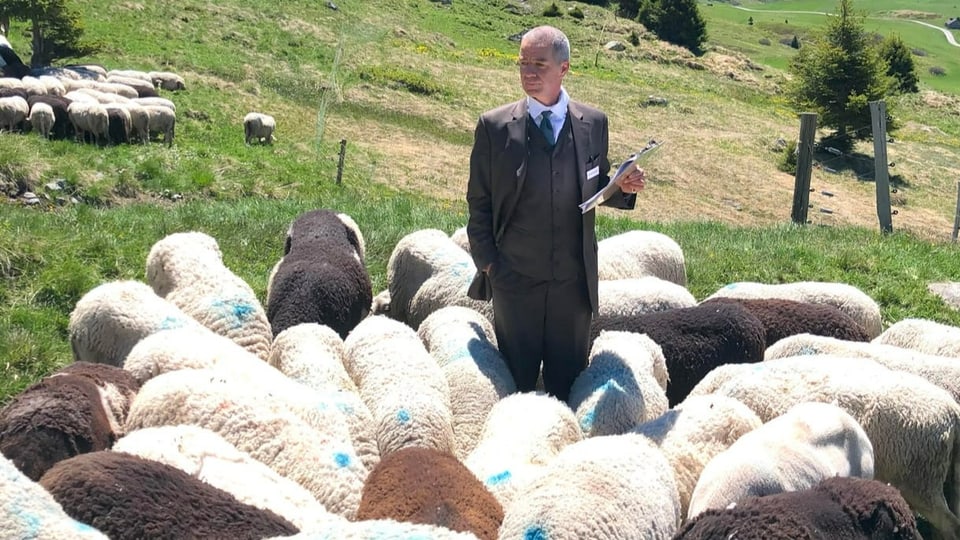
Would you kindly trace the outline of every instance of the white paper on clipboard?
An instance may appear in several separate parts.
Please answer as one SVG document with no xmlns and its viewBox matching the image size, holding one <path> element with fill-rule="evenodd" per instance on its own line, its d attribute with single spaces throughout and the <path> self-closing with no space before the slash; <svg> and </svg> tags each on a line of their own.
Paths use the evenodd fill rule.
<svg viewBox="0 0 960 540">
<path fill-rule="evenodd" d="M 619 189 L 617 182 L 622 176 L 626 176 L 636 168 L 640 160 L 662 146 L 663 142 L 658 142 L 652 139 L 645 147 L 622 162 L 606 186 L 600 191 L 590 198 L 578 206 L 584 214 L 592 210 L 615 194 Z"/>
</svg>

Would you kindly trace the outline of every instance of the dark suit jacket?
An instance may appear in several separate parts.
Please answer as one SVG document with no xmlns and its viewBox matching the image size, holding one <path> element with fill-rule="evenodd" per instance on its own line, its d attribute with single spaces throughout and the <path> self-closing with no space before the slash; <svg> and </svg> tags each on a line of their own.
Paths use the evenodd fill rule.
<svg viewBox="0 0 960 540">
<path fill-rule="evenodd" d="M 470 175 L 467 191 L 469 218 L 467 229 L 473 259 L 479 270 L 498 260 L 497 232 L 502 227 L 527 177 L 527 108 L 525 98 L 484 113 L 479 119 L 475 132 L 475 139 L 470 161 Z M 608 123 L 605 114 L 595 108 L 570 100 L 568 107 L 568 116 L 573 132 L 578 177 L 583 201 L 592 196 L 609 183 L 608 138 Z M 593 312 L 598 310 L 598 281 L 597 244 L 595 232 L 595 211 L 582 215 L 583 260 Z M 626 209 L 633 209 L 637 196 L 621 194 L 604 201 L 605 205 Z M 588 171 L 599 167 L 599 174 L 587 179 Z M 538 238 L 530 238 L 531 245 L 543 241 Z"/>
</svg>

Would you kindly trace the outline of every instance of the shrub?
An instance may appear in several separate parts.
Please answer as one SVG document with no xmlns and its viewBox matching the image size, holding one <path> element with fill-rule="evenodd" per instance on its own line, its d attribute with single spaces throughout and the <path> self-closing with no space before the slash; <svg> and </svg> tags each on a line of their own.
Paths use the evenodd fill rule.
<svg viewBox="0 0 960 540">
<path fill-rule="evenodd" d="M 927 52 L 923 49 L 914 48 L 910 50 L 912 54 L 919 57 L 923 57 L 927 55 Z"/>
<path fill-rule="evenodd" d="M 764 46 L 769 46 L 771 45 L 771 41 L 767 38 L 761 38 L 758 43 Z"/>
<path fill-rule="evenodd" d="M 627 39 L 629 43 L 630 43 L 634 46 L 639 46 L 640 42 L 640 38 L 636 31 L 634 29 L 630 34 Z"/>
<path fill-rule="evenodd" d="M 584 18 L 584 14 L 580 8 L 575 6 L 575 7 L 571 8 L 568 12 L 570 16 L 576 19 L 581 20 Z"/>
<path fill-rule="evenodd" d="M 942 76 L 946 75 L 946 71 L 944 68 L 937 66 L 933 66 L 929 68 L 929 73 L 936 76 Z"/>
<path fill-rule="evenodd" d="M 412 72 L 401 68 L 376 66 L 361 68 L 359 75 L 361 79 L 394 87 L 399 87 L 416 94 L 426 95 L 445 94 L 446 90 L 438 83 L 433 80 L 429 74 Z"/>
<path fill-rule="evenodd" d="M 777 164 L 778 171 L 779 170 L 786 173 L 796 174 L 797 166 L 797 140 L 789 140 L 782 151 Z"/>
<path fill-rule="evenodd" d="M 562 17 L 562 13 L 556 3 L 552 3 L 546 7 L 543 12 L 543 16 L 550 17 Z"/>
</svg>

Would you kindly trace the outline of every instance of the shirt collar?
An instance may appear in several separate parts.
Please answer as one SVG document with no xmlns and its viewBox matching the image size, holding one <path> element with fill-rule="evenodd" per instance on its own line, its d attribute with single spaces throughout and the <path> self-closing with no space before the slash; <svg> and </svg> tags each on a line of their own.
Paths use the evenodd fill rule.
<svg viewBox="0 0 960 540">
<path fill-rule="evenodd" d="M 539 120 L 541 114 L 546 110 L 550 110 L 554 118 L 565 119 L 566 114 L 569 101 L 569 96 L 563 87 L 561 87 L 560 95 L 557 103 L 549 107 L 544 105 L 532 97 L 527 96 L 527 107 L 529 115 L 535 120 Z"/>
</svg>

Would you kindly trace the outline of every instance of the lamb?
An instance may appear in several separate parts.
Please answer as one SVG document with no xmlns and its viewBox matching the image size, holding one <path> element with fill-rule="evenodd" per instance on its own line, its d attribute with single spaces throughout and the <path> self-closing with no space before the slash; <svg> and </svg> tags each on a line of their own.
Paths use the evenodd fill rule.
<svg viewBox="0 0 960 540">
<path fill-rule="evenodd" d="M 109 449 L 117 437 L 112 428 L 96 385 L 88 379 L 80 376 L 60 375 L 45 378 L 20 393 L 0 411 L 0 452 L 30 479 L 36 481 L 56 463 L 81 453 Z"/>
<path fill-rule="evenodd" d="M 634 230 L 603 239 L 598 244 L 598 273 L 600 281 L 636 278 L 652 276 L 686 287 L 686 278 L 684 256 L 681 248 L 673 239 L 661 233 L 650 231 Z"/>
<path fill-rule="evenodd" d="M 668 409 L 666 393 L 668 378 L 666 364 L 660 347 L 645 335 L 628 332 L 604 332 L 594 341 L 589 357 L 589 365 L 573 382 L 568 403 L 575 412 L 581 428 L 587 436 L 617 435 L 625 433 L 639 424 L 659 417 Z"/>
<path fill-rule="evenodd" d="M 163 142 L 169 146 L 172 146 L 175 131 L 176 119 L 175 112 L 168 107 L 155 105 L 147 105 L 143 107 L 148 116 L 148 129 L 150 136 L 160 133 L 164 136 Z"/>
<path fill-rule="evenodd" d="M 10 97 L 4 97 L 0 98 L 0 131 L 8 131 L 12 132 L 21 130 L 21 124 L 25 122 L 29 114 L 29 108 L 25 99 L 18 96 L 12 96 Z"/>
<path fill-rule="evenodd" d="M 891 345 L 933 355 L 953 357 L 960 357 L 960 328 L 954 326 L 923 319 L 909 318 L 897 322 L 873 340 L 873 343 Z"/>
<path fill-rule="evenodd" d="M 960 363 L 954 358 L 927 354 L 904 348 L 876 343 L 863 343 L 807 334 L 798 334 L 781 340 L 767 347 L 764 359 L 769 360 L 794 356 L 815 355 L 830 355 L 848 357 L 869 358 L 890 369 L 902 371 L 919 376 L 947 391 L 960 403 Z"/>
<path fill-rule="evenodd" d="M 833 305 L 825 304 L 817 304 L 772 298 L 749 299 L 717 297 L 702 303 L 709 304 L 720 302 L 736 302 L 745 307 L 762 322 L 765 329 L 765 342 L 769 345 L 791 335 L 806 333 L 827 336 L 845 340 L 867 342 L 869 338 L 861 325 L 851 317 Z"/>
<path fill-rule="evenodd" d="M 268 144 L 272 144 L 274 140 L 273 134 L 275 130 L 276 124 L 274 117 L 266 114 L 254 112 L 250 112 L 243 119 L 245 143 L 249 145 L 254 140 L 259 143 Z"/>
<path fill-rule="evenodd" d="M 126 453 L 174 467 L 198 479 L 235 497 L 239 502 L 276 513 L 301 530 L 317 529 L 329 526 L 344 520 L 339 516 L 329 513 L 306 489 L 295 482 L 280 475 L 262 463 L 244 453 L 212 431 L 194 425 L 178 425 L 139 429 L 121 438 L 113 445 L 113 451 Z"/>
<path fill-rule="evenodd" d="M 455 453 L 459 459 L 465 459 L 479 441 L 484 422 L 491 409 L 499 400 L 516 391 L 516 386 L 504 359 L 496 347 L 496 339 L 492 325 L 485 317 L 474 310 L 465 307 L 451 306 L 438 310 L 426 318 L 420 326 L 418 334 L 430 353 L 442 370 L 450 389 L 455 444 Z"/>
<path fill-rule="evenodd" d="M 274 337 L 288 328 L 303 323 L 319 323 L 330 327 L 343 338 L 362 320 L 367 316 L 372 302 L 372 286 L 364 262 L 364 244 L 361 231 L 349 216 L 326 209 L 317 209 L 302 214 L 293 221 L 287 233 L 283 257 L 277 264 L 269 279 L 267 297 L 267 315 Z"/>
<path fill-rule="evenodd" d="M 793 406 L 786 412 L 741 437 L 727 449 L 709 461 L 703 470 L 691 497 L 688 515 L 688 520 L 709 509 L 724 509 L 750 496 L 760 497 L 776 493 L 809 489 L 825 479 L 837 476 L 873 479 L 874 457 L 872 444 L 860 424 L 843 409 L 828 403 L 806 402 Z"/>
<path fill-rule="evenodd" d="M 546 467 L 545 473 L 522 490 L 514 504 L 506 508 L 499 538 L 503 540 L 541 538 L 554 540 L 605 539 L 671 539 L 681 523 L 680 507 L 675 480 L 667 460 L 657 448 L 641 436 L 627 434 L 591 438 L 567 446 Z"/>
<path fill-rule="evenodd" d="M 949 509 L 957 507 L 959 490 L 952 472 L 960 451 L 960 407 L 947 392 L 914 375 L 887 369 L 868 359 L 817 356 L 784 358 L 753 365 L 727 365 L 716 368 L 695 387 L 691 395 L 714 393 L 738 399 L 755 411 L 762 420 L 769 420 L 783 413 L 791 406 L 804 401 L 835 402 L 859 422 L 873 444 L 875 460 L 875 477 L 897 487 L 916 512 L 924 515 L 945 538 L 957 538 L 960 533 L 960 519 Z"/>
<path fill-rule="evenodd" d="M 175 73 L 163 71 L 152 71 L 147 74 L 151 79 L 156 87 L 171 91 L 185 90 L 185 83 L 183 78 L 179 75 Z"/>
<path fill-rule="evenodd" d="M 622 279 L 600 281 L 598 285 L 599 308 L 591 323 L 591 334 L 595 339 L 602 330 L 617 321 L 628 319 L 641 314 L 665 311 L 696 306 L 697 302 L 693 295 L 684 287 L 653 276 L 647 276 L 642 278 Z"/>
<path fill-rule="evenodd" d="M 14 539 L 59 540 L 65 538 L 80 540 L 107 540 L 107 536 L 93 528 L 70 517 L 46 490 L 20 472 L 10 460 L 0 456 L 0 513 L 0 537 Z"/>
<path fill-rule="evenodd" d="M 46 139 L 50 138 L 51 133 L 55 122 L 55 115 L 53 109 L 48 103 L 38 102 L 31 106 L 30 110 L 30 114 L 28 119 L 35 131 L 42 137 Z"/>
<path fill-rule="evenodd" d="M 467 290 L 476 272 L 472 258 L 460 248 L 442 231 L 434 229 L 425 229 L 408 234 L 399 241 L 392 252 L 387 265 L 387 274 L 390 297 L 390 317 L 417 328 L 428 315 L 443 307 L 452 306 L 469 307 L 479 312 L 492 321 L 493 317 L 492 303 L 474 300 L 467 297 Z"/>
<path fill-rule="evenodd" d="M 52 109 L 54 116 L 54 122 L 52 126 L 50 134 L 53 139 L 61 140 L 70 138 L 74 135 L 72 123 L 70 121 L 67 111 L 70 101 L 64 97 L 48 95 L 49 96 L 31 96 L 28 100 L 28 106 L 32 109 L 38 103 L 45 103 Z"/>
<path fill-rule="evenodd" d="M 722 297 L 731 298 L 777 298 L 811 303 L 832 305 L 849 315 L 862 326 L 871 340 L 879 335 L 882 329 L 880 309 L 878 304 L 860 289 L 844 283 L 810 282 L 810 281 L 779 284 L 766 284 L 751 282 L 741 282 L 728 284 L 706 299 Z"/>
<path fill-rule="evenodd" d="M 291 523 L 271 512 L 240 503 L 231 495 L 207 484 L 174 467 L 120 452 L 102 451 L 75 457 L 60 463 L 45 474 L 39 482 L 64 509 L 69 515 L 82 522 L 92 524 L 113 539 L 137 539 L 161 536 L 176 538 L 220 537 L 258 539 L 268 536 L 298 533 Z"/>
<path fill-rule="evenodd" d="M 721 538 L 733 538 L 745 540 L 812 540 L 850 538 L 880 538 L 892 540 L 912 540 L 920 537 L 914 516 L 906 502 L 895 488 L 874 480 L 846 477 L 836 477 L 824 480 L 813 489 L 746 499 L 732 508 L 706 511 L 687 523 L 675 536 L 675 540 L 711 540 Z"/>
<path fill-rule="evenodd" d="M 661 347 L 670 377 L 667 389 L 667 396 L 671 407 L 681 402 L 701 379 L 716 366 L 729 363 L 753 363 L 761 361 L 765 345 L 763 324 L 743 306 L 730 303 L 717 303 L 607 320 L 603 330 L 629 331 L 646 334 Z"/>
<path fill-rule="evenodd" d="M 405 522 L 438 525 L 455 531 L 470 532 L 485 540 L 495 540 L 504 515 L 502 506 L 475 476 L 451 454 L 427 448 L 409 447 L 397 451 L 386 457 L 370 474 L 364 486 L 357 516 L 357 520 L 390 519 Z"/>
<path fill-rule="evenodd" d="M 144 337 L 164 329 L 185 327 L 202 328 L 196 320 L 186 314 L 173 304 L 157 296 L 148 285 L 134 281 L 119 281 L 102 284 L 88 292 L 79 300 L 71 313 L 68 328 L 74 359 L 78 361 L 103 363 L 120 367 L 131 349 Z"/>
<path fill-rule="evenodd" d="M 761 420 L 753 411 L 737 400 L 723 396 L 709 395 L 705 396 L 691 396 L 655 420 L 637 426 L 632 432 L 647 438 L 659 447 L 671 465 L 676 480 L 681 507 L 681 516 L 687 515 L 691 495 L 704 468 L 711 459 L 728 448 L 743 435 L 761 426 Z"/>
<path fill-rule="evenodd" d="M 87 134 L 95 144 L 100 144 L 101 140 L 106 141 L 108 136 L 109 122 L 109 117 L 105 108 L 98 103 L 93 103 L 74 101 L 67 107 L 68 115 L 74 127 L 78 142 L 85 142 Z"/>
<path fill-rule="evenodd" d="M 346 353 L 343 366 L 359 388 L 361 397 L 369 408 L 377 425 L 377 438 L 381 459 L 390 453 L 406 446 L 422 446 L 450 452 L 454 450 L 453 421 L 450 405 L 449 387 L 439 367 L 426 350 L 416 333 L 409 327 L 382 316 L 365 318 L 350 334 L 345 341 Z"/>
<path fill-rule="evenodd" d="M 355 515 L 366 471 L 360 463 L 351 444 L 330 430 L 321 431 L 312 427 L 298 415 L 285 409 L 289 403 L 272 399 L 250 382 L 244 383 L 222 371 L 206 369 L 181 369 L 155 377 L 144 384 L 133 403 L 126 427 L 127 432 L 143 428 L 183 424 L 191 424 L 212 430 L 242 451 L 307 489 L 329 511 L 351 520 Z"/>
<path fill-rule="evenodd" d="M 203 232 L 185 232 L 171 234 L 155 243 L 151 248 L 146 260 L 146 279 L 156 293 L 177 306 L 212 331 L 230 339 L 263 360 L 268 358 L 272 336 L 267 315 L 252 288 L 223 264 L 223 257 L 216 240 Z"/>
<path fill-rule="evenodd" d="M 544 468 L 565 446 L 584 439 L 576 418 L 568 406 L 551 396 L 545 394 L 515 393 L 496 403 L 488 415 L 478 444 L 468 456 L 464 463 L 486 486 L 502 505 L 505 511 L 509 511 L 520 490 L 544 472 Z"/>
</svg>

